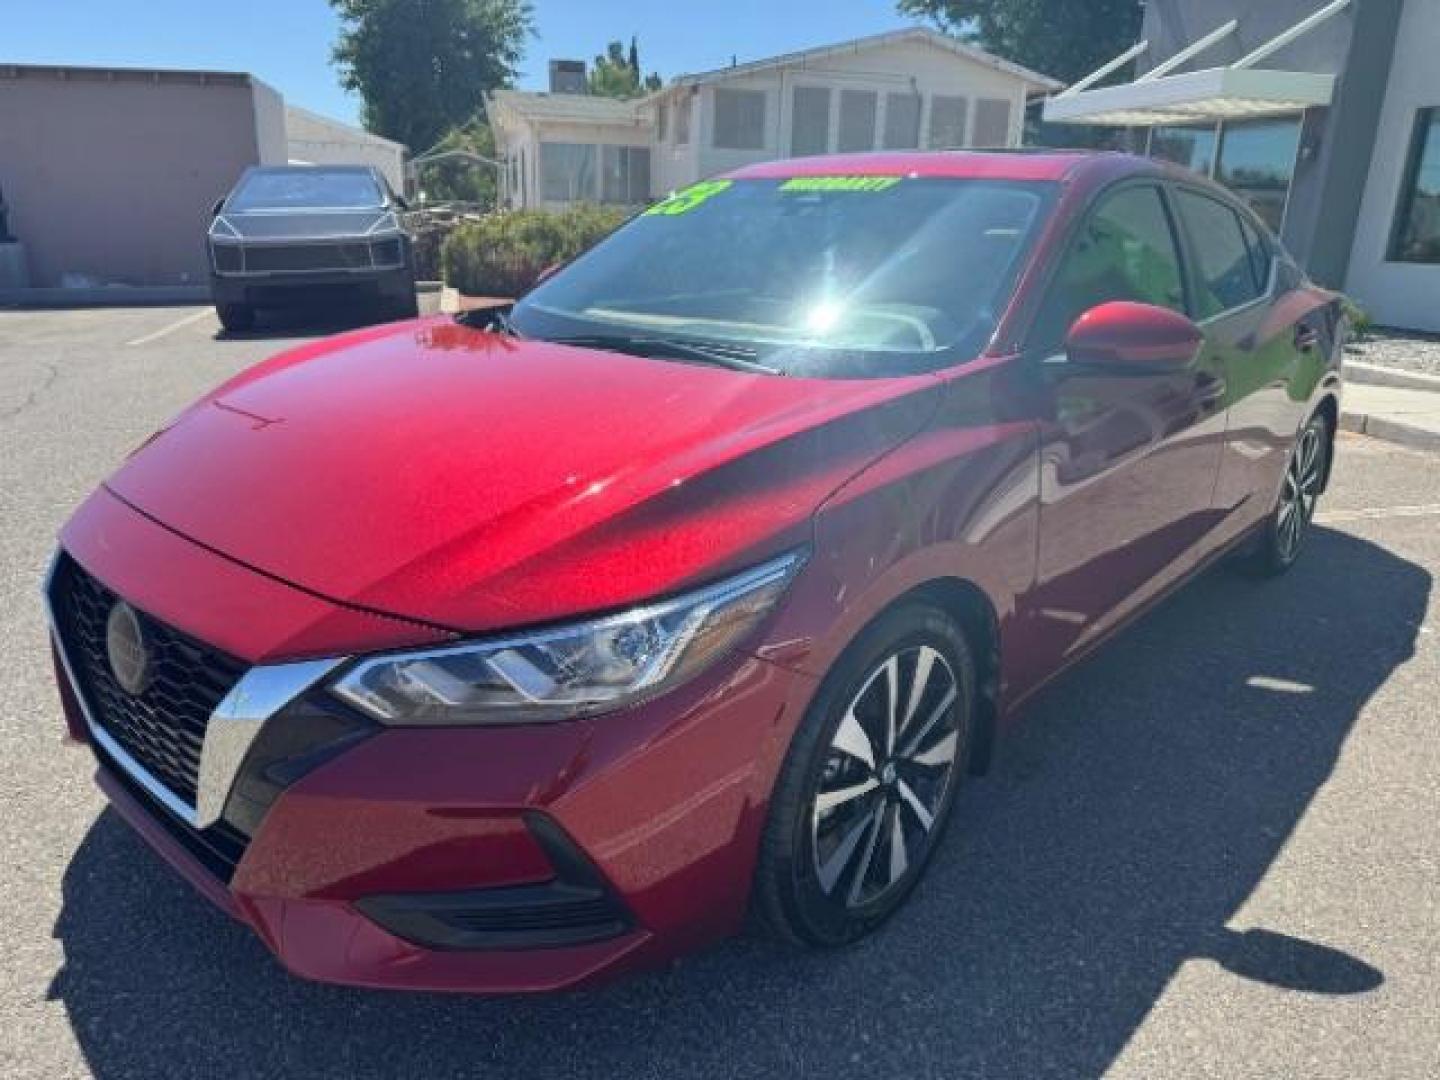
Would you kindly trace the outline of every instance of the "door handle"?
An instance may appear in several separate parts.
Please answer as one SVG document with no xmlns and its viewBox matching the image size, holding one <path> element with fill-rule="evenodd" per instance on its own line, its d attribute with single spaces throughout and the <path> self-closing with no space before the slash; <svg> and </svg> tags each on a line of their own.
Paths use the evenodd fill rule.
<svg viewBox="0 0 1440 1080">
<path fill-rule="evenodd" d="M 1294 335 L 1294 344 L 1301 352 L 1310 352 L 1319 342 L 1319 332 L 1311 327 L 1301 325 L 1296 328 Z"/>
</svg>

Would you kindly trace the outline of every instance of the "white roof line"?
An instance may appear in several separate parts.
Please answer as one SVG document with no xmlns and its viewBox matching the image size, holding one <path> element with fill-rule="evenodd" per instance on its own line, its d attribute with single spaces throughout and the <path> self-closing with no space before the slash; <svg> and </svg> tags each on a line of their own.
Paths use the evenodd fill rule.
<svg viewBox="0 0 1440 1080">
<path fill-rule="evenodd" d="M 834 55 L 861 51 L 901 41 L 922 40 L 1025 81 L 1043 89 L 1060 90 L 1064 84 L 1060 81 L 967 44 L 953 37 L 927 27 L 915 26 L 792 52 L 728 67 L 678 76 L 660 90 L 641 100 L 648 103 L 681 88 L 701 85 Z"/>
</svg>

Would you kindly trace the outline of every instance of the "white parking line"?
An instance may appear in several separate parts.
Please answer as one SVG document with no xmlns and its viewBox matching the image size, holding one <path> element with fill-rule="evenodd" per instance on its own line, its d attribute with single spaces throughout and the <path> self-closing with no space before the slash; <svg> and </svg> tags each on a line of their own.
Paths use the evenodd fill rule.
<svg viewBox="0 0 1440 1080">
<path fill-rule="evenodd" d="M 1324 524 L 1353 521 L 1393 518 L 1407 518 L 1431 516 L 1440 516 L 1440 504 L 1424 504 L 1381 508 L 1322 512 L 1316 515 L 1316 520 Z"/>
<path fill-rule="evenodd" d="M 127 347 L 138 346 L 152 342 L 186 326 L 196 322 L 213 314 L 212 309 L 207 307 L 192 313 L 156 331 L 125 343 Z"/>
</svg>

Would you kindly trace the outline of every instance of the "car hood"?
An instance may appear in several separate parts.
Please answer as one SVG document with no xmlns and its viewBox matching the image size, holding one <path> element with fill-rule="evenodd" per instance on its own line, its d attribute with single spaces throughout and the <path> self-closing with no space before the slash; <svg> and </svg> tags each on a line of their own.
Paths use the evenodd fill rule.
<svg viewBox="0 0 1440 1080">
<path fill-rule="evenodd" d="M 360 331 L 296 349 L 251 369 L 193 405 L 133 454 L 106 486 L 135 509 L 221 555 L 330 599 L 466 632 L 535 623 L 630 604 L 706 580 L 809 540 L 812 514 L 828 494 L 925 423 L 940 387 L 932 376 L 860 381 L 790 379 L 508 338 L 436 319 Z"/>
</svg>

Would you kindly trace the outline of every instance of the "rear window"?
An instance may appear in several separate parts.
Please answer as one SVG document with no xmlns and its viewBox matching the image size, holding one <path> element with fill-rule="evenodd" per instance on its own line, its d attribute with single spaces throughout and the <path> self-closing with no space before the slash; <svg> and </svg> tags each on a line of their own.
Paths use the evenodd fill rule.
<svg viewBox="0 0 1440 1080">
<path fill-rule="evenodd" d="M 1185 190 L 1176 191 L 1179 215 L 1184 222 L 1198 263 L 1201 279 L 1198 285 L 1198 316 L 1202 318 L 1212 316 L 1255 300 L 1262 294 L 1264 284 L 1259 278 L 1259 267 L 1242 230 L 1240 217 L 1234 210 L 1215 199 Z"/>
<path fill-rule="evenodd" d="M 385 201 L 383 193 L 371 173 L 354 170 L 332 170 L 303 168 L 275 171 L 254 171 L 245 177 L 227 202 L 227 209 L 233 211 L 273 209 L 354 209 L 377 207 Z"/>
</svg>

